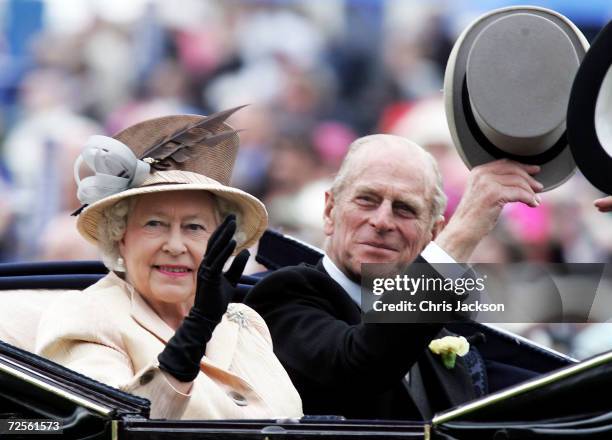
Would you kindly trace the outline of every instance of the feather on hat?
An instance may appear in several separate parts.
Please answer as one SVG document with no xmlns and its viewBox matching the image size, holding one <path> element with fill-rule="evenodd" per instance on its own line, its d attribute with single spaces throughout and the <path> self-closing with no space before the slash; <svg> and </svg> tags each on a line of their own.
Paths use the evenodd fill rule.
<svg viewBox="0 0 612 440">
<path fill-rule="evenodd" d="M 98 244 L 98 224 L 105 209 L 126 198 L 154 192 L 185 190 L 207 191 L 230 203 L 239 213 L 238 236 L 245 237 L 237 243 L 236 253 L 255 244 L 267 226 L 267 213 L 264 206 L 258 199 L 239 189 L 228 186 L 239 145 L 238 132 L 225 122 L 230 115 L 243 107 L 236 107 L 207 116 L 189 115 L 168 116 L 145 121 L 127 128 L 111 138 L 103 136 L 94 136 L 88 141 L 75 165 L 75 178 L 79 186 L 77 196 L 84 205 L 75 212 L 79 232 L 90 242 Z M 80 167 L 83 160 L 96 174 L 80 180 Z"/>
</svg>

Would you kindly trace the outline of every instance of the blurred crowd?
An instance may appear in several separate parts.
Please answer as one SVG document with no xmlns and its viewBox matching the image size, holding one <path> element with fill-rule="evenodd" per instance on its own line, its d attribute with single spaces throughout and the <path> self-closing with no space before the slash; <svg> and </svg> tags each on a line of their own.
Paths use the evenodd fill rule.
<svg viewBox="0 0 612 440">
<path fill-rule="evenodd" d="M 323 195 L 352 139 L 379 131 L 407 136 L 432 152 L 439 162 L 449 203 L 446 215 L 450 218 L 463 192 L 468 173 L 451 140 L 444 114 L 442 84 L 446 60 L 456 36 L 468 22 L 483 11 L 510 3 L 498 1 L 334 0 L 227 0 L 135 1 L 4 0 L 0 5 L 0 261 L 97 259 L 96 251 L 78 236 L 70 213 L 78 207 L 72 165 L 86 139 L 93 134 L 114 133 L 141 120 L 176 113 L 206 114 L 240 104 L 251 104 L 233 116 L 230 124 L 240 129 L 241 149 L 234 171 L 234 184 L 262 199 L 270 211 L 270 226 L 321 247 Z M 578 172 L 566 184 L 542 195 L 543 202 L 536 210 L 517 203 L 506 208 L 494 233 L 484 240 L 472 257 L 475 262 L 541 261 L 546 262 L 610 262 L 612 258 L 612 215 L 598 213 L 591 202 L 600 195 Z M 590 39 L 612 15 L 612 9 L 602 12 L 608 2 L 558 2 L 558 11 L 567 14 Z M 549 0 L 544 6 L 556 8 Z"/>
</svg>

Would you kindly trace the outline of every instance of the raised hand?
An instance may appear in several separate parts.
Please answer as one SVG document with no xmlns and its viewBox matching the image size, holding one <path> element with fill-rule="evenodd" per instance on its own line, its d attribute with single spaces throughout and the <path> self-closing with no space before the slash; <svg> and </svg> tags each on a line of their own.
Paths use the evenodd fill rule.
<svg viewBox="0 0 612 440">
<path fill-rule="evenodd" d="M 232 299 L 236 291 L 236 286 L 241 276 L 250 254 L 247 250 L 243 250 L 234 260 L 227 272 L 223 274 L 222 270 L 225 264 L 235 249 L 236 243 L 233 237 L 236 230 L 236 219 L 234 215 L 229 215 L 210 237 L 205 255 L 198 270 L 196 292 L 194 305 L 203 316 L 213 320 L 219 320 L 226 310 L 228 304 Z"/>
<path fill-rule="evenodd" d="M 206 346 L 212 335 L 214 329 L 221 319 L 235 292 L 236 286 L 249 257 L 249 252 L 245 249 L 235 258 L 229 270 L 224 274 L 222 269 L 236 247 L 236 241 L 232 238 L 236 230 L 236 219 L 234 215 L 229 215 L 213 233 L 209 239 L 206 252 L 198 270 L 194 305 L 164 349 L 158 357 L 160 368 L 182 382 L 192 382 L 198 374 L 200 362 L 205 352 Z"/>
<path fill-rule="evenodd" d="M 521 202 L 531 207 L 536 207 L 541 203 L 537 194 L 544 187 L 532 176 L 540 171 L 540 167 L 536 165 L 526 165 L 506 159 L 502 159 L 475 167 L 471 170 L 467 186 L 460 202 L 454 214 L 447 225 L 435 241 L 439 245 L 459 262 L 466 262 L 476 245 L 495 227 L 504 204 L 512 202 Z"/>
</svg>

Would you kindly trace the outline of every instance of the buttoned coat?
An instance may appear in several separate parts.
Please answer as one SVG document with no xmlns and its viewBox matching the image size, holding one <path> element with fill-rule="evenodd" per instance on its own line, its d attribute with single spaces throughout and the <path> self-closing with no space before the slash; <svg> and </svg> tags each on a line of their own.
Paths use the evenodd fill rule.
<svg viewBox="0 0 612 440">
<path fill-rule="evenodd" d="M 36 340 L 36 353 L 99 381 L 151 400 L 151 418 L 216 419 L 298 417 L 302 415 L 301 400 L 284 369 L 273 353 L 269 332 L 262 318 L 250 308 L 242 304 L 229 304 L 227 312 L 215 329 L 200 365 L 200 371 L 189 393 L 184 394 L 174 388 L 159 368 L 157 357 L 174 332 L 153 310 L 130 284 L 112 273 L 82 292 L 67 293 L 58 298 L 43 314 L 39 323 Z"/>
</svg>

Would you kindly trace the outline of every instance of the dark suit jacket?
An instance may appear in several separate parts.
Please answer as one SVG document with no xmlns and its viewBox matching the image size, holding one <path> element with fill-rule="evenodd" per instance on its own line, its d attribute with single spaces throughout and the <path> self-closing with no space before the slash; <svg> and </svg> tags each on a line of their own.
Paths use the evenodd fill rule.
<svg viewBox="0 0 612 440">
<path fill-rule="evenodd" d="M 440 324 L 363 324 L 359 308 L 339 284 L 329 277 L 320 261 L 316 267 L 305 265 L 283 268 L 267 276 L 252 289 L 245 302 L 262 315 L 271 331 L 275 353 L 283 364 L 302 398 L 304 413 L 314 415 L 327 414 L 342 415 L 348 418 L 391 419 L 420 419 L 421 415 L 409 395 L 402 381 L 411 366 L 420 358 L 428 365 L 434 364 L 433 369 L 427 368 L 423 378 L 429 394 L 440 400 L 435 405 L 449 407 L 474 397 L 472 386 L 465 366 L 459 361 L 454 370 L 445 370 L 438 359 L 434 359 L 426 348 L 430 341 L 436 337 L 442 328 Z M 448 380 L 456 382 L 450 394 L 436 382 Z"/>
</svg>

